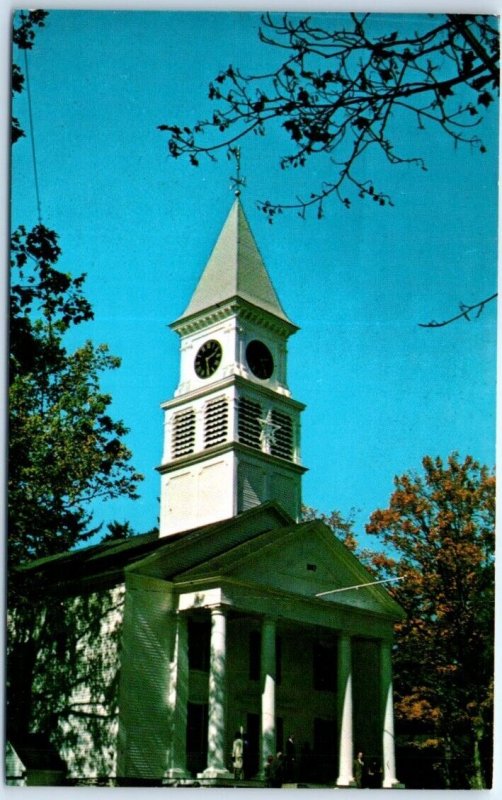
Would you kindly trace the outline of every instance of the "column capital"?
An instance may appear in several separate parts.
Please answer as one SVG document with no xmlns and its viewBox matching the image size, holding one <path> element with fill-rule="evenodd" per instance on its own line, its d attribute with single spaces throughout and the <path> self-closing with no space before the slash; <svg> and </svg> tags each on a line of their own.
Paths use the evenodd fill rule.
<svg viewBox="0 0 502 800">
<path fill-rule="evenodd" d="M 230 608 L 229 604 L 220 603 L 211 604 L 205 607 L 210 611 L 211 616 L 221 615 L 226 616 Z"/>
</svg>

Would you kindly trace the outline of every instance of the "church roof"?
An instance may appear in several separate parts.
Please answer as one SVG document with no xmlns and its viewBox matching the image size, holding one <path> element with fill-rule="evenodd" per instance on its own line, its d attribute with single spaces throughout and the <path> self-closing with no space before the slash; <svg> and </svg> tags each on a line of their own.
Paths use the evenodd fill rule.
<svg viewBox="0 0 502 800">
<path fill-rule="evenodd" d="M 247 538 L 251 538 L 264 531 L 278 528 L 292 524 L 294 520 L 279 506 L 271 500 L 229 519 L 163 537 L 155 532 L 133 536 L 125 540 L 117 539 L 24 563 L 14 570 L 17 574 L 31 580 L 36 576 L 36 580 L 70 593 L 75 590 L 76 582 L 110 584 L 123 580 L 125 569 L 145 560 L 152 555 L 162 553 L 163 572 L 183 567 L 193 566 Z M 178 563 L 178 544 L 183 555 Z"/>
<path fill-rule="evenodd" d="M 278 505 L 270 501 L 228 519 L 164 537 L 151 532 L 124 540 L 109 540 L 100 544 L 28 563 L 16 569 L 18 575 L 61 596 L 70 596 L 113 586 L 123 582 L 127 573 L 131 572 L 167 581 L 193 581 L 197 584 L 216 575 L 223 579 L 234 572 L 261 587 L 288 593 L 306 594 L 314 601 L 316 592 L 371 583 L 371 576 L 353 554 L 319 520 L 297 523 Z M 325 604 L 358 606 L 397 619 L 403 615 L 401 609 L 381 585 L 371 585 L 362 597 L 355 589 L 323 598 Z M 305 564 L 310 561 L 318 564 L 315 573 L 307 572 Z"/>
<path fill-rule="evenodd" d="M 240 298 L 292 325 L 281 305 L 260 254 L 239 199 L 236 198 L 193 295 L 183 314 L 174 324 L 235 298 Z"/>
</svg>

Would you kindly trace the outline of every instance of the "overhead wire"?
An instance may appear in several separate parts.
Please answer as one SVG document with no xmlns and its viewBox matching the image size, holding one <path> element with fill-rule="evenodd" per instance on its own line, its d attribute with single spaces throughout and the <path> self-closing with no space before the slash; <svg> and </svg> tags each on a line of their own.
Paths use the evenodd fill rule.
<svg viewBox="0 0 502 800">
<path fill-rule="evenodd" d="M 30 133 L 29 140 L 30 138 L 33 167 L 35 189 L 38 221 L 39 225 L 42 225 L 42 218 L 39 183 L 37 163 L 35 143 L 35 136 L 33 119 L 32 102 L 31 90 L 28 61 L 27 49 L 25 47 L 24 54 L 26 84 L 28 104 L 28 110 Z"/>
</svg>

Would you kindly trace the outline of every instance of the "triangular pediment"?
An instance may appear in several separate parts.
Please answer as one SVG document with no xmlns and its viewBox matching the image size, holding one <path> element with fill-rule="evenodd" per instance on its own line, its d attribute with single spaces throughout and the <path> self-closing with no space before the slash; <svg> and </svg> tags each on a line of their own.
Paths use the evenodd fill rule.
<svg viewBox="0 0 502 800">
<path fill-rule="evenodd" d="M 323 523 L 315 521 L 291 526 L 263 534 L 190 570 L 176 576 L 176 580 L 186 584 L 191 581 L 212 580 L 230 581 L 260 587 L 264 591 L 283 592 L 304 598 L 354 608 L 398 618 L 402 616 L 401 610 L 383 586 L 373 583 L 374 579 L 358 560 L 332 533 Z"/>
</svg>

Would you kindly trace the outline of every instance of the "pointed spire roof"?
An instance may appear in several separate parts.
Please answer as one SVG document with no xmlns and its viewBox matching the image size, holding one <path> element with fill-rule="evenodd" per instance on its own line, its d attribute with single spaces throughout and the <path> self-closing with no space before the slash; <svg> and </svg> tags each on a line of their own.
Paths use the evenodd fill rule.
<svg viewBox="0 0 502 800">
<path fill-rule="evenodd" d="M 232 207 L 193 295 L 183 314 L 176 322 L 180 322 L 192 316 L 237 297 L 250 303 L 277 317 L 296 328 L 286 315 L 280 303 L 267 272 L 238 197 Z"/>
</svg>

